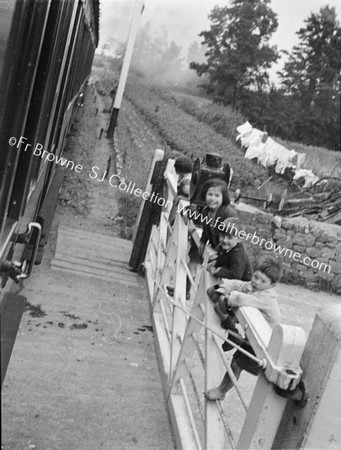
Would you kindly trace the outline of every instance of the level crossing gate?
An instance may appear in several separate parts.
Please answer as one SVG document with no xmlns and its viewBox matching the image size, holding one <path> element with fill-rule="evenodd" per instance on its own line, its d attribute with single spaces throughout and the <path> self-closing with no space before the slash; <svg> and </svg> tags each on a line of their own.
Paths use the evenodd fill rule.
<svg viewBox="0 0 341 450">
<path fill-rule="evenodd" d="M 301 412 L 306 403 L 305 385 L 302 381 L 302 372 L 301 362 L 307 340 L 302 328 L 283 324 L 277 325 L 272 329 L 257 309 L 248 307 L 237 308 L 236 315 L 240 325 L 251 344 L 256 356 L 249 354 L 263 368 L 257 379 L 248 375 L 247 384 L 251 385 L 244 391 L 243 383 L 235 379 L 229 365 L 229 354 L 223 352 L 221 345 L 229 337 L 222 331 L 220 322 L 206 293 L 209 287 L 218 283 L 205 269 L 205 264 L 212 250 L 206 246 L 203 266 L 198 267 L 194 278 L 187 261 L 188 237 L 191 236 L 198 246 L 201 230 L 195 227 L 185 212 L 190 203 L 182 198 L 170 224 L 170 211 L 177 198 L 177 176 L 174 169 L 174 160 L 169 159 L 164 174 L 164 204 L 158 224 L 152 226 L 144 262 L 154 329 L 156 336 L 165 393 L 175 436 L 177 447 L 186 450 L 301 448 L 308 438 L 307 429 L 311 429 L 314 414 L 311 407 L 307 414 Z M 207 401 L 202 392 L 219 385 L 225 371 L 229 372 L 234 384 L 234 392 L 228 393 L 225 401 Z M 163 159 L 163 151 L 156 150 L 146 190 L 151 189 L 150 181 L 157 161 Z M 285 431 L 293 428 L 291 422 L 293 414 L 297 425 L 293 439 L 288 438 Z M 185 300 L 189 281 L 191 288 L 191 300 Z M 299 393 L 300 402 L 290 399 L 290 394 Z M 282 393 L 289 393 L 286 397 L 277 394 L 279 388 Z M 339 340 L 334 349 L 336 355 L 339 348 Z M 309 366 L 309 358 L 305 356 L 305 365 Z M 333 364 L 328 364 L 330 373 Z M 341 317 L 341 309 L 337 314 Z"/>
</svg>

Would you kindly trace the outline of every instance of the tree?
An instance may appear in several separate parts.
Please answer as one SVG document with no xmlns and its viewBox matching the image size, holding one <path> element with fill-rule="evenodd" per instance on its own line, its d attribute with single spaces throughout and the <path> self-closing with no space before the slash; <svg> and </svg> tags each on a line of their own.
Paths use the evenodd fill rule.
<svg viewBox="0 0 341 450">
<path fill-rule="evenodd" d="M 335 7 L 324 6 L 317 14 L 313 13 L 304 21 L 306 25 L 297 32 L 300 41 L 298 45 L 294 47 L 280 75 L 286 94 L 291 96 L 296 106 L 296 120 L 298 124 L 298 138 L 312 144 L 326 146 L 336 149 L 340 149 L 340 98 L 341 76 L 341 29 L 336 17 Z"/>
<path fill-rule="evenodd" d="M 312 14 L 305 21 L 306 27 L 300 29 L 297 33 L 301 42 L 293 50 L 280 75 L 288 93 L 298 95 L 305 104 L 309 105 L 319 97 L 324 97 L 327 92 L 331 98 L 340 89 L 341 73 L 341 29 L 336 18 L 336 12 L 334 7 L 325 6 L 321 8 L 318 14 Z"/>
<path fill-rule="evenodd" d="M 269 45 L 269 39 L 278 26 L 276 15 L 269 7 L 270 0 L 232 0 L 232 7 L 215 7 L 208 17 L 212 23 L 210 31 L 203 31 L 198 35 L 203 37 L 207 50 L 207 63 L 191 62 L 190 67 L 195 70 L 199 76 L 207 75 L 208 83 L 203 87 L 218 101 L 236 106 L 244 90 L 252 88 L 260 89 L 267 84 L 269 79 L 267 71 L 278 58 L 277 47 Z"/>
</svg>

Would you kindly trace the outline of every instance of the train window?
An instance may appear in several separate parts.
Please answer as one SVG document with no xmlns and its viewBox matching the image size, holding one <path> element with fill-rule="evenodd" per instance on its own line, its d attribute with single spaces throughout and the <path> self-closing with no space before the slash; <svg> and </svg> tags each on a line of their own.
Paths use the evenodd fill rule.
<svg viewBox="0 0 341 450">
<path fill-rule="evenodd" d="M 15 220 L 19 218 L 22 203 L 16 192 L 17 187 L 16 182 L 20 178 L 27 181 L 27 169 L 25 165 L 18 176 L 18 169 L 23 162 L 23 154 L 15 144 L 13 144 L 14 140 L 19 141 L 20 136 L 24 136 L 24 130 L 28 115 L 28 108 L 32 95 L 34 80 L 36 75 L 41 45 L 47 20 L 49 2 L 36 2 L 28 0 L 15 2 L 5 53 L 1 82 L 1 128 L 0 143 L 2 150 L 2 157 L 6 164 L 2 165 L 4 172 L 3 183 L 1 191 L 1 219 L 4 223 L 7 217 Z"/>
<path fill-rule="evenodd" d="M 37 2 L 36 0 L 15 0 L 11 2 L 0 2 L 0 60 L 4 61 L 2 69 L 0 93 L 2 97 L 0 103 L 0 149 L 0 224 L 2 230 L 6 221 L 18 221 L 24 214 L 28 216 L 28 211 L 37 211 L 44 198 L 55 170 L 55 164 L 42 164 L 42 158 L 37 158 L 33 151 L 38 146 L 43 150 L 54 153 L 59 156 L 63 149 L 66 134 L 75 109 L 75 103 L 81 87 L 85 82 L 89 74 L 92 59 L 98 36 L 98 30 L 90 32 L 88 21 L 98 23 L 98 4 L 95 0 L 94 10 L 81 0 L 58 0 Z M 8 142 L 12 138 L 16 140 L 15 146 Z"/>
<path fill-rule="evenodd" d="M 71 18 L 73 3 L 56 1 L 51 3 L 45 33 L 42 33 L 43 41 L 40 47 L 39 63 L 37 70 L 33 91 L 32 100 L 29 106 L 29 113 L 25 128 L 24 135 L 27 139 L 27 142 L 35 148 L 37 145 L 44 150 L 51 151 L 47 146 L 50 117 L 53 106 L 55 100 L 57 84 L 61 68 L 61 53 L 65 50 L 67 35 L 64 31 L 68 29 Z M 44 183 L 47 165 L 40 166 L 42 159 L 35 157 L 32 151 L 20 154 L 19 166 L 18 167 L 14 193 L 10 207 L 10 213 L 11 217 L 16 217 L 21 215 L 27 203 L 37 184 L 38 176 L 41 178 L 40 183 Z M 44 173 L 39 174 L 41 166 Z"/>
<path fill-rule="evenodd" d="M 61 56 L 64 66 L 62 76 L 59 80 L 59 88 L 57 89 L 59 93 L 58 97 L 55 99 L 56 103 L 55 113 L 52 120 L 50 121 L 51 133 L 49 136 L 48 148 L 55 148 L 57 153 L 61 153 L 63 141 L 60 141 L 60 134 L 63 124 L 65 112 L 66 113 L 70 99 L 67 94 L 70 88 L 72 82 L 71 77 L 71 68 L 74 67 L 75 54 L 76 54 L 75 50 L 77 42 L 79 28 L 82 15 L 82 7 L 79 2 L 76 15 L 71 32 L 70 43 L 68 46 L 68 51 Z M 64 33 L 67 34 L 67 28 Z"/>
</svg>

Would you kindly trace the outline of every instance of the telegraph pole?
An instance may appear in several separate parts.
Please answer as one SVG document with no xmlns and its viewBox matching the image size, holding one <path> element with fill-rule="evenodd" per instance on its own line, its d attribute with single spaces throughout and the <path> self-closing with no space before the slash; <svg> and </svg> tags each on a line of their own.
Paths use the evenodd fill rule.
<svg viewBox="0 0 341 450">
<path fill-rule="evenodd" d="M 107 138 L 112 138 L 114 133 L 117 122 L 118 115 L 122 100 L 127 78 L 135 43 L 137 33 L 141 16 L 144 9 L 144 0 L 136 0 L 134 8 L 133 16 L 129 32 L 127 44 L 120 76 L 116 94 L 113 106 L 111 112 L 107 134 Z"/>
</svg>

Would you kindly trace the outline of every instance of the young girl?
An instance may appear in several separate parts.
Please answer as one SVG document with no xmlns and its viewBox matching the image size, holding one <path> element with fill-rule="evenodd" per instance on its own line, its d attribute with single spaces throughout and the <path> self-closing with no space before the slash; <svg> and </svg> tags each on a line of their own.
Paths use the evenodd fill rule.
<svg viewBox="0 0 341 450">
<path fill-rule="evenodd" d="M 198 249 L 195 244 L 191 243 L 189 253 L 189 269 L 195 279 L 198 266 L 202 261 L 204 251 L 207 241 L 215 249 L 219 243 L 219 236 L 220 232 L 218 228 L 219 222 L 223 222 L 223 220 L 229 217 L 237 218 L 237 212 L 235 208 L 230 205 L 230 201 L 227 183 L 223 179 L 214 178 L 207 181 L 203 187 L 200 196 L 200 200 L 205 201 L 206 205 L 201 212 L 202 215 L 203 231 Z M 190 299 L 190 284 L 187 277 L 187 291 L 186 298 Z M 171 292 L 170 288 L 169 286 L 168 291 Z"/>
<path fill-rule="evenodd" d="M 207 205 L 202 209 L 203 230 L 198 251 L 200 258 L 202 258 L 207 241 L 215 250 L 219 243 L 219 231 L 218 227 L 219 223 L 224 221 L 227 217 L 237 217 L 237 210 L 230 204 L 230 200 L 227 183 L 223 179 L 213 178 L 206 182 L 201 192 L 201 199 L 205 201 Z"/>
</svg>

